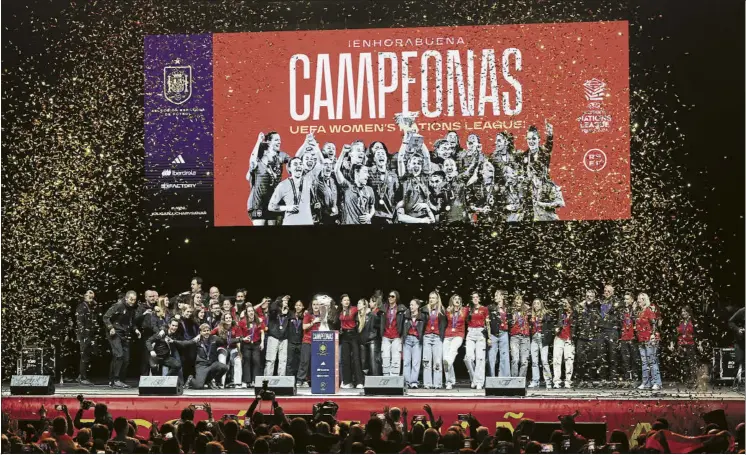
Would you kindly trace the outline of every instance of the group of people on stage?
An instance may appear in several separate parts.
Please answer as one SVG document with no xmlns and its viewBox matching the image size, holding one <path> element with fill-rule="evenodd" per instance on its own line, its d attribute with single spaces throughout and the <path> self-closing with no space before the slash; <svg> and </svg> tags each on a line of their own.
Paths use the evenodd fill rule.
<svg viewBox="0 0 746 455">
<path fill-rule="evenodd" d="M 370 299 L 360 299 L 354 303 L 348 295 L 341 296 L 337 305 L 327 296 L 315 295 L 309 307 L 301 301 L 290 302 L 290 297 L 265 298 L 256 306 L 248 302 L 246 289 L 237 290 L 234 297 L 224 297 L 216 286 L 203 294 L 201 278 L 193 278 L 190 290 L 169 299 L 153 290 L 145 291 L 145 301 L 138 304 L 136 292 L 129 291 L 103 315 L 112 354 L 108 383 L 123 388 L 132 347 L 143 351 L 140 374 L 178 375 L 187 387 L 252 387 L 257 376 L 294 376 L 298 386 L 308 386 L 312 332 L 326 326 L 340 332 L 342 388 L 363 387 L 365 375 L 403 375 L 409 388 L 452 389 L 456 382 L 454 367 L 460 346 L 465 345 L 464 361 L 474 389 L 483 389 L 486 375 L 505 377 L 526 377 L 531 364 L 530 387 L 538 387 L 542 379 L 547 388 L 598 385 L 637 379 L 635 361 L 641 361 L 640 389 L 659 389 L 662 385 L 658 361 L 661 320 L 660 309 L 651 303 L 647 294 L 625 293 L 621 301 L 610 284 L 605 286 L 600 300 L 592 288 L 575 304 L 564 297 L 553 310 L 539 297 L 530 302 L 517 292 L 511 297 L 503 290 L 496 290 L 488 305 L 476 291 L 466 301 L 454 294 L 445 302 L 437 291 L 429 293 L 426 302 L 413 297 L 407 304 L 396 290 L 385 295 L 378 290 Z M 89 384 L 87 373 L 95 321 L 90 314 L 95 295 L 89 290 L 77 308 L 77 329 L 81 352 L 80 383 Z M 678 322 L 677 347 L 683 361 L 692 362 L 697 358 L 691 309 L 683 306 Z M 693 372 L 694 364 L 681 366 Z"/>
<path fill-rule="evenodd" d="M 246 209 L 253 225 L 301 225 L 423 223 L 452 223 L 480 221 L 542 221 L 559 219 L 555 210 L 565 205 L 561 189 L 550 179 L 549 166 L 553 140 L 552 124 L 545 123 L 545 144 L 541 146 L 538 128 L 531 126 L 526 135 L 528 150 L 516 150 L 512 133 L 500 132 L 495 137 L 493 151 L 485 156 L 479 135 L 470 132 L 466 139 L 466 147 L 462 148 L 457 132 L 451 131 L 434 143 L 432 152 L 420 141 L 412 140 L 413 134 L 406 135 L 397 153 L 391 154 L 384 142 L 374 141 L 367 145 L 360 139 L 344 145 L 338 157 L 336 144 L 328 142 L 321 147 L 312 134 L 308 134 L 293 158 L 281 150 L 281 139 L 278 132 L 260 133 L 251 153 L 246 178 L 251 185 Z M 286 165 L 289 176 L 282 180 L 283 165 Z"/>
</svg>

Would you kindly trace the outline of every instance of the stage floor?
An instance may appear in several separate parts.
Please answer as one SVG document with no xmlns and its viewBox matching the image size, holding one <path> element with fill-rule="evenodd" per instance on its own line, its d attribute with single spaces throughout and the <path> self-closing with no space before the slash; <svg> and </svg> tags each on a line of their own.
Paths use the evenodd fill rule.
<svg viewBox="0 0 746 455">
<path fill-rule="evenodd" d="M 636 400 L 644 399 L 683 400 L 744 399 L 744 390 L 738 391 L 730 387 L 715 387 L 707 391 L 698 391 L 676 383 L 666 383 L 660 391 L 639 390 L 632 386 L 622 388 L 600 387 L 595 388 L 547 389 L 545 387 L 527 388 L 526 397 L 485 397 L 485 391 L 472 389 L 466 383 L 451 390 L 439 389 L 406 389 L 404 396 L 416 398 L 488 398 L 515 399 L 536 398 L 559 399 L 563 400 L 574 399 L 584 400 L 591 399 Z M 114 389 L 104 383 L 87 387 L 74 383 L 57 384 L 55 396 L 73 398 L 80 394 L 87 396 L 138 396 L 137 382 L 128 381 L 129 389 Z M 201 390 L 185 389 L 182 395 L 186 397 L 254 398 L 254 388 L 248 389 L 205 389 Z M 340 389 L 335 395 L 313 395 L 309 387 L 298 387 L 296 393 L 296 397 L 315 397 L 319 399 L 343 397 L 365 397 L 363 389 Z M 9 384 L 5 383 L 2 386 L 2 397 L 10 396 Z M 388 395 L 397 399 L 402 396 Z M 282 397 L 283 401 L 293 397 Z M 386 395 L 380 395 L 375 398 L 385 397 Z"/>
</svg>

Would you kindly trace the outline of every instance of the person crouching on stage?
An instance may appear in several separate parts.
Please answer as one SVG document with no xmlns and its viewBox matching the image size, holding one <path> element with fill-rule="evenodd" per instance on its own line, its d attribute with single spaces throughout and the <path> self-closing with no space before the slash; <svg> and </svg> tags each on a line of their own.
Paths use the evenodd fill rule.
<svg viewBox="0 0 746 455">
<path fill-rule="evenodd" d="M 471 380 L 471 387 L 480 390 L 484 387 L 485 378 L 487 339 L 487 327 L 489 327 L 489 312 L 487 308 L 481 305 L 479 294 L 476 292 L 471 293 L 472 306 L 468 315 L 466 341 L 466 350 L 464 360 L 466 366 Z"/>
<path fill-rule="evenodd" d="M 287 376 L 295 377 L 299 369 L 301 354 L 301 347 L 304 339 L 303 320 L 305 308 L 303 302 L 299 300 L 294 303 L 294 311 L 289 314 L 287 334 L 288 347 L 287 364 L 285 372 Z"/>
<path fill-rule="evenodd" d="M 211 331 L 211 335 L 217 335 L 224 346 L 220 348 L 218 358 L 220 362 L 228 366 L 228 371 L 225 376 L 221 377 L 220 385 L 229 388 L 233 388 L 240 386 L 242 377 L 242 363 L 239 357 L 239 343 L 243 334 L 243 330 L 234 320 L 230 312 L 223 312 L 220 324 L 216 328 Z"/>
<path fill-rule="evenodd" d="M 242 338 L 241 343 L 242 369 L 242 383 L 248 387 L 253 387 L 256 376 L 259 376 L 263 372 L 260 352 L 264 341 L 265 331 L 265 325 L 263 321 L 257 317 L 256 312 L 253 307 L 247 306 L 245 313 L 245 318 L 240 320 L 239 325 Z"/>
<path fill-rule="evenodd" d="M 129 386 L 124 383 L 130 358 L 130 344 L 133 337 L 133 332 L 140 339 L 140 331 L 135 327 L 134 320 L 137 309 L 137 296 L 136 292 L 131 290 L 126 293 L 123 300 L 120 300 L 107 310 L 103 317 L 103 321 L 108 331 L 108 336 L 112 354 L 112 358 L 109 375 L 109 386 L 117 388 L 128 388 Z"/>
<path fill-rule="evenodd" d="M 552 389 L 552 380 L 550 364 L 548 357 L 549 347 L 552 343 L 554 334 L 553 325 L 553 320 L 550 313 L 545 309 L 543 300 L 537 298 L 533 300 L 532 305 L 530 331 L 531 335 L 530 344 L 532 367 L 532 380 L 528 387 L 538 387 L 540 383 L 540 376 L 539 361 L 541 362 L 545 384 L 547 389 Z"/>
<path fill-rule="evenodd" d="M 304 332 L 301 349 L 300 363 L 296 378 L 296 386 L 301 387 L 309 387 L 308 376 L 309 378 L 311 355 L 311 347 L 312 331 L 318 331 L 321 323 L 318 296 L 314 296 L 311 306 L 311 311 L 304 312 L 302 328 Z"/>
<path fill-rule="evenodd" d="M 365 374 L 373 376 L 381 376 L 380 354 L 380 346 L 382 335 L 381 313 L 378 308 L 378 299 L 372 299 L 369 301 L 365 299 L 360 299 L 357 306 L 358 310 L 357 316 L 358 320 L 358 327 L 361 343 L 360 351 L 361 357 L 361 365 Z"/>
<path fill-rule="evenodd" d="M 528 360 L 530 348 L 530 339 L 529 310 L 528 305 L 523 303 L 523 299 L 521 293 L 516 293 L 513 304 L 512 312 L 510 320 L 510 343 L 511 377 L 526 377 L 528 366 Z"/>
<path fill-rule="evenodd" d="M 181 362 L 179 356 L 178 347 L 184 343 L 179 334 L 180 328 L 179 320 L 172 319 L 165 330 L 160 330 L 149 337 L 146 341 L 146 348 L 149 353 L 149 363 L 152 376 L 160 376 L 163 369 L 167 370 L 164 374 L 171 376 L 179 376 L 179 384 L 183 384 L 183 378 Z"/>
<path fill-rule="evenodd" d="M 507 292 L 503 290 L 497 289 L 494 295 L 494 303 L 489 306 L 490 316 L 490 339 L 488 356 L 491 377 L 508 377 L 511 375 L 510 366 L 510 357 L 509 336 L 508 315 L 504 301 Z"/>
<path fill-rule="evenodd" d="M 409 308 L 405 312 L 403 333 L 404 333 L 403 343 L 404 347 L 404 370 L 403 374 L 405 381 L 409 388 L 418 388 L 419 375 L 422 356 L 422 340 L 424 335 L 425 323 L 424 318 L 420 310 L 423 302 L 418 299 L 411 299 Z"/>
<path fill-rule="evenodd" d="M 560 383 L 562 371 L 562 361 L 564 356 L 565 366 L 565 374 L 564 387 L 568 389 L 572 388 L 572 380 L 575 352 L 575 347 L 573 343 L 574 337 L 574 321 L 573 308 L 571 302 L 567 299 L 562 299 L 560 302 L 562 308 L 555 329 L 555 335 L 553 345 L 554 388 L 560 388 Z"/>
<path fill-rule="evenodd" d="M 634 328 L 634 322 L 637 310 L 637 305 L 634 297 L 632 293 L 627 292 L 624 295 L 623 307 L 620 312 L 620 343 L 619 341 L 623 381 L 627 381 L 631 380 L 636 382 L 639 378 L 638 370 L 634 367 L 638 364 L 639 353 L 636 340 Z"/>
<path fill-rule="evenodd" d="M 428 305 L 423 309 L 423 313 L 426 318 L 423 342 L 423 356 L 422 360 L 423 368 L 423 381 L 425 389 L 438 389 L 442 388 L 443 380 L 442 363 L 443 359 L 443 340 L 446 333 L 447 319 L 439 293 L 434 291 L 429 294 L 428 301 Z"/>
<path fill-rule="evenodd" d="M 635 325 L 642 364 L 642 382 L 638 389 L 645 389 L 660 390 L 662 384 L 658 360 L 658 355 L 659 335 L 657 331 L 658 318 L 655 311 L 651 306 L 649 296 L 644 293 L 640 293 L 637 300 L 639 308 L 638 314 L 636 318 Z"/>
<path fill-rule="evenodd" d="M 342 381 L 341 388 L 351 388 L 355 387 L 361 390 L 364 386 L 364 379 L 361 365 L 360 350 L 360 338 L 357 326 L 357 316 L 358 310 L 357 306 L 353 307 L 348 294 L 343 294 L 340 299 L 341 309 L 338 314 L 340 330 L 341 345 Z"/>
<path fill-rule="evenodd" d="M 383 334 L 381 346 L 382 368 L 384 376 L 397 376 L 401 374 L 402 339 L 405 313 L 406 307 L 400 304 L 400 296 L 398 291 L 392 290 L 388 296 L 388 303 L 383 310 Z"/>
<path fill-rule="evenodd" d="M 91 310 L 91 306 L 95 306 L 95 295 L 93 290 L 87 290 L 83 297 L 83 299 L 76 308 L 76 335 L 80 350 L 79 383 L 86 386 L 92 386 L 93 384 L 88 378 L 88 370 L 90 362 L 91 349 L 94 343 L 92 336 L 95 330 Z"/>
<path fill-rule="evenodd" d="M 693 385 L 695 376 L 696 368 L 698 364 L 698 353 L 694 337 L 694 326 L 691 314 L 691 308 L 688 306 L 684 306 L 681 311 L 681 317 L 677 329 L 678 334 L 677 345 L 677 353 L 680 376 L 679 380 L 688 386 Z"/>
<path fill-rule="evenodd" d="M 289 304 L 281 298 L 278 298 L 270 305 L 266 322 L 268 327 L 267 334 L 266 355 L 264 372 L 264 376 L 273 376 L 275 373 L 275 364 L 277 364 L 277 376 L 286 376 L 286 369 L 288 361 L 288 336 L 290 320 L 289 309 Z"/>
<path fill-rule="evenodd" d="M 200 335 L 199 327 L 200 325 L 195 318 L 194 310 L 189 306 L 183 309 L 181 314 L 174 315 L 174 319 L 176 319 L 180 322 L 182 339 L 186 340 L 192 340 Z M 196 344 L 188 344 L 179 347 L 180 360 L 182 365 L 182 372 L 185 377 L 194 376 L 196 373 L 195 365 L 196 355 Z"/>
<path fill-rule="evenodd" d="M 446 389 L 451 390 L 456 381 L 454 367 L 454 363 L 460 347 L 462 345 L 465 334 L 466 321 L 468 314 L 467 310 L 463 308 L 462 300 L 459 295 L 455 294 L 450 298 L 446 312 L 447 320 L 445 337 L 443 343 L 443 368 L 445 373 Z"/>
<path fill-rule="evenodd" d="M 202 389 L 206 384 L 209 389 L 216 389 L 215 380 L 220 378 L 228 371 L 228 366 L 218 361 L 218 349 L 222 341 L 218 336 L 210 334 L 211 328 L 209 324 L 205 323 L 200 326 L 200 336 L 191 342 L 197 345 L 196 366 L 196 376 L 187 381 L 186 388 Z"/>
</svg>

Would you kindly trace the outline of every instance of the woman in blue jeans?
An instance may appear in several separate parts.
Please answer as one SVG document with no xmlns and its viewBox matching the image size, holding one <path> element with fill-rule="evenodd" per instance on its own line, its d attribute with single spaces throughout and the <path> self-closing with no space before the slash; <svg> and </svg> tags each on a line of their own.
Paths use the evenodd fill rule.
<svg viewBox="0 0 746 455">
<path fill-rule="evenodd" d="M 428 303 L 422 310 L 425 323 L 423 342 L 423 355 L 422 359 L 423 371 L 423 384 L 426 389 L 439 389 L 443 387 L 443 339 L 445 335 L 447 321 L 440 294 L 434 291 L 429 294 Z"/>
<path fill-rule="evenodd" d="M 419 379 L 420 367 L 422 356 L 422 344 L 425 322 L 420 309 L 422 305 L 422 301 L 418 299 L 411 299 L 409 309 L 405 312 L 403 338 L 403 376 L 408 387 L 415 389 L 419 387 Z"/>
<path fill-rule="evenodd" d="M 504 301 L 507 292 L 503 290 L 496 290 L 494 296 L 494 303 L 489 306 L 490 318 L 489 330 L 490 342 L 488 353 L 489 368 L 491 377 L 508 377 L 511 375 L 510 370 L 510 357 L 508 315 Z M 499 355 L 499 364 L 498 361 L 498 353 Z"/>
<path fill-rule="evenodd" d="M 635 322 L 635 329 L 637 336 L 642 364 L 642 383 L 637 389 L 644 389 L 661 390 L 662 384 L 658 359 L 658 348 L 660 339 L 657 326 L 659 318 L 656 310 L 651 306 L 649 296 L 643 292 L 638 295 L 638 305 L 640 309 Z"/>
</svg>

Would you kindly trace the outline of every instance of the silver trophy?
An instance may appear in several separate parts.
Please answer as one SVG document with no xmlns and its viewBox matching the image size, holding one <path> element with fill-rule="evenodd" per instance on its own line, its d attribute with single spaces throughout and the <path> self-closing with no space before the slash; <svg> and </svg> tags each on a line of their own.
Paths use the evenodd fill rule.
<svg viewBox="0 0 746 455">
<path fill-rule="evenodd" d="M 319 329 L 321 331 L 329 331 L 330 329 L 328 321 L 328 316 L 332 300 L 329 296 L 325 295 L 318 297 L 319 313 L 320 324 Z"/>
<path fill-rule="evenodd" d="M 404 112 L 395 114 L 395 121 L 404 135 L 403 143 L 407 144 L 408 148 L 413 149 L 419 149 L 424 141 L 424 137 L 418 133 L 418 127 L 416 123 L 416 119 L 419 113 L 417 112 Z"/>
</svg>

